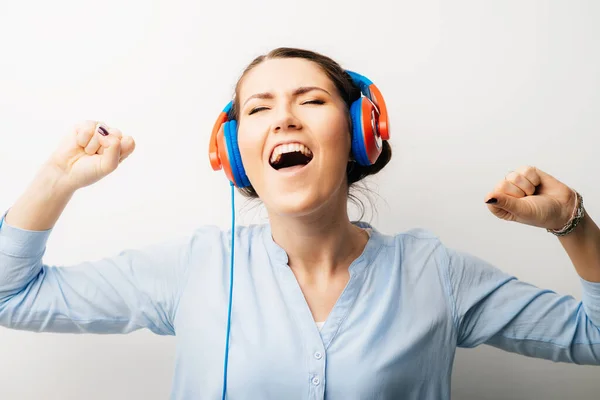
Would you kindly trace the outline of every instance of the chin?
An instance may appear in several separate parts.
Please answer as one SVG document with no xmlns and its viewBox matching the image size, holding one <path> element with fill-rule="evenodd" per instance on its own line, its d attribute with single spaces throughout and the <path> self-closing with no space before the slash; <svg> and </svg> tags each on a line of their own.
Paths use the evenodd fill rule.
<svg viewBox="0 0 600 400">
<path fill-rule="evenodd" d="M 313 215 L 318 217 L 321 211 L 329 205 L 333 207 L 339 207 L 338 203 L 347 201 L 347 197 L 342 187 L 336 189 L 332 187 L 326 189 L 322 186 L 318 186 L 314 183 L 301 187 L 296 190 L 280 191 L 274 190 L 268 194 L 268 201 L 262 199 L 269 213 L 284 217 L 305 217 Z M 344 199 L 338 199 L 341 195 Z"/>
<path fill-rule="evenodd" d="M 306 217 L 312 215 L 318 216 L 320 211 L 324 208 L 339 207 L 346 204 L 347 197 L 345 169 L 333 172 L 334 167 L 322 168 L 317 164 L 310 163 L 301 169 L 278 171 L 270 167 L 263 172 L 264 176 L 259 178 L 256 187 L 257 191 L 269 214 L 284 217 Z"/>
<path fill-rule="evenodd" d="M 274 193 L 270 194 L 268 202 L 263 200 L 268 211 L 282 217 L 302 217 L 307 216 L 319 210 L 323 204 L 325 199 L 313 190 L 305 190 L 308 188 L 304 188 L 304 190 L 292 191 Z"/>
</svg>

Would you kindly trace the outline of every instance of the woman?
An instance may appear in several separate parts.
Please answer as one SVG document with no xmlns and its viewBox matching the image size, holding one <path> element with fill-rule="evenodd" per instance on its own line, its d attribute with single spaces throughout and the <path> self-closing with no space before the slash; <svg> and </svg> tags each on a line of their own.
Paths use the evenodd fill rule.
<svg viewBox="0 0 600 400">
<path fill-rule="evenodd" d="M 580 194 L 533 166 L 515 170 L 483 199 L 496 217 L 544 228 L 557 235 L 571 259 L 583 285 L 583 302 L 526 284 L 475 257 L 448 248 L 428 232 L 417 230 L 386 236 L 366 223 L 350 221 L 346 210 L 350 185 L 379 171 L 390 161 L 385 104 L 374 86 L 370 89 L 377 108 L 361 98 L 358 85 L 370 83 L 360 75 L 348 73 L 328 57 L 308 51 L 282 48 L 256 60 L 246 69 L 237 85 L 235 98 L 227 116 L 218 120 L 211 144 L 211 162 L 216 170 L 223 164 L 228 176 L 245 195 L 259 197 L 268 211 L 269 224 L 236 228 L 234 237 L 235 267 L 230 326 L 229 312 L 231 243 L 227 233 L 213 227 L 200 227 L 188 239 L 121 253 L 117 256 L 64 268 L 42 264 L 47 236 L 74 192 L 110 174 L 134 149 L 134 140 L 96 121 L 81 123 L 50 158 L 23 195 L 8 212 L 0 229 L 0 323 L 9 328 L 37 331 L 96 333 L 127 333 L 142 328 L 178 338 L 177 357 L 172 399 L 216 398 L 224 394 L 233 399 L 449 399 L 451 372 L 456 347 L 473 347 L 483 343 L 528 356 L 581 364 L 600 364 L 600 230 L 583 210 Z M 371 144 L 356 143 L 358 124 Z M 239 159 L 232 153 L 239 147 Z"/>
</svg>

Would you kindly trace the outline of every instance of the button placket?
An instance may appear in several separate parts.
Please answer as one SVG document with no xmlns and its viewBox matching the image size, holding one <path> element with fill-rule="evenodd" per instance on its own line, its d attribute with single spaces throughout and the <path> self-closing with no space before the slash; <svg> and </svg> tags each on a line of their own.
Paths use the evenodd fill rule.
<svg viewBox="0 0 600 400">
<path fill-rule="evenodd" d="M 323 399 L 325 388 L 325 364 L 326 352 L 324 348 L 317 345 L 313 350 L 312 354 L 311 369 L 309 377 L 311 387 L 316 399 Z"/>
</svg>

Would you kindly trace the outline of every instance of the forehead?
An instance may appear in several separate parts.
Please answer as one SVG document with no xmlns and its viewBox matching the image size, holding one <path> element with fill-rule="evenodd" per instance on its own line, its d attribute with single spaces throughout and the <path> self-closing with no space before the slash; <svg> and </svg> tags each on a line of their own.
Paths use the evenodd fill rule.
<svg viewBox="0 0 600 400">
<path fill-rule="evenodd" d="M 308 60 L 297 58 L 288 58 L 286 59 L 271 59 L 263 62 L 251 70 L 244 78 L 239 89 L 239 96 L 242 101 L 246 98 L 256 93 L 271 92 L 287 92 L 303 86 L 317 86 L 325 89 L 332 93 L 334 86 L 332 82 L 318 64 Z"/>
</svg>

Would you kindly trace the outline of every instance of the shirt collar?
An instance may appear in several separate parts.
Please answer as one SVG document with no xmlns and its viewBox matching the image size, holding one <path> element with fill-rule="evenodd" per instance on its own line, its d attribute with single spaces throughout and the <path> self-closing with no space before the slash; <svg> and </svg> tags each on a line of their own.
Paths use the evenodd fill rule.
<svg viewBox="0 0 600 400">
<path fill-rule="evenodd" d="M 352 221 L 353 224 L 361 228 L 370 230 L 370 235 L 366 245 L 359 257 L 354 260 L 349 267 L 349 271 L 351 275 L 358 273 L 366 268 L 374 261 L 382 246 L 384 241 L 384 236 L 368 223 L 361 221 Z M 271 227 L 268 223 L 263 226 L 262 238 L 269 256 L 274 263 L 287 267 L 289 259 L 285 250 L 274 241 L 272 235 Z"/>
</svg>

